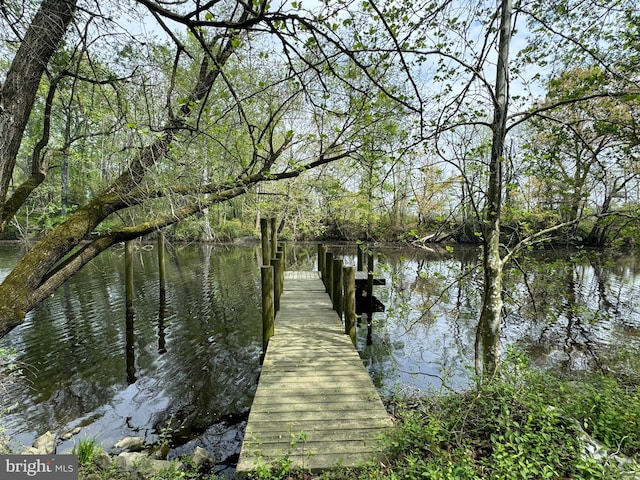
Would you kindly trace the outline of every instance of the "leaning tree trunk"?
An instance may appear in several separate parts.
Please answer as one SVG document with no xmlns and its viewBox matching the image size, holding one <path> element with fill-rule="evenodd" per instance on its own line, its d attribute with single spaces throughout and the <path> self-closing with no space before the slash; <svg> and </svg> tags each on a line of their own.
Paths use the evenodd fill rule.
<svg viewBox="0 0 640 480">
<path fill-rule="evenodd" d="M 508 70 L 509 48 L 511 33 L 511 0 L 501 0 L 501 19 L 494 105 L 494 116 L 492 124 L 493 135 L 485 217 L 483 264 L 484 273 L 483 284 L 482 309 L 477 332 L 476 346 L 482 346 L 482 354 L 476 350 L 476 358 L 482 357 L 483 372 L 486 376 L 494 374 L 500 359 L 500 346 L 499 348 L 501 315 L 503 303 L 502 296 L 502 285 L 503 263 L 500 252 L 500 221 L 502 202 L 502 177 L 506 131 L 506 120 L 508 104 Z"/>
<path fill-rule="evenodd" d="M 15 55 L 4 82 L 0 90 L 0 216 L 3 220 L 0 224 L 0 231 L 4 230 L 7 220 L 3 214 L 4 206 L 24 131 L 34 104 L 42 76 L 53 54 L 62 40 L 71 21 L 76 7 L 76 0 L 43 0 L 39 10 L 34 17 Z"/>
<path fill-rule="evenodd" d="M 163 134 L 137 153 L 123 172 L 105 191 L 88 204 L 76 211 L 32 247 L 0 285 L 0 337 L 22 322 L 26 313 L 55 290 L 74 273 L 98 254 L 118 241 L 128 240 L 147 233 L 153 226 L 162 227 L 176 221 L 179 217 L 148 222 L 130 230 L 104 236 L 81 248 L 80 244 L 98 225 L 113 213 L 143 202 L 145 193 L 138 189 L 150 165 L 160 158 L 164 158 L 185 118 L 189 117 L 198 103 L 205 97 L 220 74 L 220 66 L 224 64 L 234 50 L 236 37 L 225 40 L 212 62 L 206 56 L 202 61 L 200 74 L 189 97 L 191 101 L 181 107 L 178 115 L 168 119 Z M 7 78 L 8 83 L 11 75 L 29 77 L 30 66 L 19 59 L 20 49 L 15 58 Z M 62 4 L 68 8 L 73 0 L 45 0 L 42 9 L 48 4 L 51 9 Z M 184 207 L 185 215 L 200 211 L 201 207 Z M 62 22 L 56 16 L 48 28 L 61 27 Z M 43 28 L 36 16 L 29 30 Z M 6 84 L 0 99 L 5 102 Z M 235 195 L 235 189 L 229 188 L 228 195 Z M 47 40 L 55 50 L 53 40 Z M 6 163 L 2 156 L 2 167 Z M 59 32 L 60 39 L 65 32 Z M 18 145 L 22 135 L 20 131 Z M 247 18 L 244 12 L 242 19 Z M 23 45 L 27 43 L 26 36 Z"/>
</svg>

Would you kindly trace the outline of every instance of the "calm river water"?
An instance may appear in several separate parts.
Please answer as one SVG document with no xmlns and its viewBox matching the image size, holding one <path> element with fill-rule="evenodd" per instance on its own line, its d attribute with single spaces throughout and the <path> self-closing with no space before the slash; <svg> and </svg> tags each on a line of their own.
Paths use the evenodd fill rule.
<svg viewBox="0 0 640 480">
<path fill-rule="evenodd" d="M 80 436 L 95 437 L 108 450 L 124 436 L 144 436 L 151 442 L 163 432 L 174 431 L 172 457 L 201 445 L 219 461 L 219 470 L 232 471 L 239 452 L 244 426 L 258 379 L 261 330 L 259 280 L 260 250 L 245 246 L 171 245 L 167 257 L 167 292 L 164 302 L 160 301 L 156 253 L 154 246 L 140 246 L 135 253 L 135 294 L 133 318 L 126 319 L 124 303 L 124 249 L 114 249 L 95 259 L 27 317 L 25 322 L 0 341 L 0 348 L 14 347 L 25 371 L 22 380 L 0 396 L 0 408 L 12 407 L 10 413 L 0 420 L 15 445 L 28 445 L 47 430 L 62 433 L 78 426 L 84 427 Z M 375 268 L 387 283 L 373 292 L 386 305 L 386 313 L 376 313 L 368 333 L 365 319 L 358 334 L 358 349 L 381 393 L 465 387 L 473 370 L 475 332 L 480 299 L 478 251 L 469 249 L 435 252 L 382 248 Z M 506 274 L 503 346 L 518 345 L 538 364 L 571 373 L 600 366 L 640 350 L 640 262 L 634 256 L 605 257 L 595 252 L 554 251 L 538 254 L 509 268 Z M 300 245 L 288 252 L 289 269 L 315 269 L 316 245 Z M 20 256 L 19 246 L 0 246 L 0 279 L 4 277 Z M 355 265 L 355 245 L 331 248 L 344 255 L 345 264 Z M 58 446 L 58 452 L 71 451 L 72 439 Z"/>
</svg>

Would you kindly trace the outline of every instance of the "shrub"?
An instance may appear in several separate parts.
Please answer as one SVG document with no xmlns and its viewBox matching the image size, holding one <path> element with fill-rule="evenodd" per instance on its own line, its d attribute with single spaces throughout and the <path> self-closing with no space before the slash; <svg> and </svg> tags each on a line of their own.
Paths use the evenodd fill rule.
<svg viewBox="0 0 640 480">
<path fill-rule="evenodd" d="M 463 478 L 470 479 L 615 478 L 619 478 L 618 465 L 603 465 L 585 455 L 580 426 L 606 446 L 630 455 L 638 453 L 638 433 L 640 429 L 640 398 L 637 388 L 625 388 L 614 378 L 597 375 L 580 384 L 529 367 L 518 358 L 506 362 L 501 376 L 465 392 L 426 397 L 401 406 L 398 412 L 398 426 L 386 442 L 390 463 L 382 474 L 387 478 L 409 479 L 418 478 L 443 479 Z"/>
</svg>

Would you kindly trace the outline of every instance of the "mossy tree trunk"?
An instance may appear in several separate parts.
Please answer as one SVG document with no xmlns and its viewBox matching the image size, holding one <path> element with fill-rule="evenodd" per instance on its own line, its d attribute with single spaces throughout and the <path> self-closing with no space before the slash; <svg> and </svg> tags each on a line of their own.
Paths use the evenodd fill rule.
<svg viewBox="0 0 640 480">
<path fill-rule="evenodd" d="M 489 182 L 487 192 L 487 202 L 484 218 L 483 266 L 484 270 L 482 300 L 482 309 L 477 332 L 476 347 L 482 346 L 482 353 L 476 351 L 476 359 L 482 358 L 482 370 L 485 375 L 493 375 L 500 361 L 500 326 L 503 303 L 502 290 L 503 261 L 500 250 L 500 242 L 504 152 L 508 103 L 508 73 L 509 45 L 511 38 L 511 0 L 501 0 L 499 49 L 494 99 L 494 113 L 492 125 L 492 147 L 489 168 Z"/>
<path fill-rule="evenodd" d="M 44 172 L 40 172 L 38 168 L 32 168 L 31 176 L 16 190 L 17 198 L 7 200 L 10 184 L 24 132 L 35 102 L 42 77 L 49 62 L 63 38 L 76 10 L 76 0 L 43 0 L 28 29 L 21 42 L 7 73 L 4 83 L 0 83 L 0 232 L 4 229 L 10 218 L 22 204 L 31 191 L 44 181 Z M 50 108 L 51 104 L 48 97 L 46 108 Z M 51 96 L 56 89 L 51 88 Z"/>
</svg>

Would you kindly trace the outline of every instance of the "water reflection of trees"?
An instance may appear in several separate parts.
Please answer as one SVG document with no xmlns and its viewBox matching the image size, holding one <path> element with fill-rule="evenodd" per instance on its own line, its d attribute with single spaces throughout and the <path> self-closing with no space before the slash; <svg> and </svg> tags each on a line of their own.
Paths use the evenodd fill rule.
<svg viewBox="0 0 640 480">
<path fill-rule="evenodd" d="M 74 418 L 97 414 L 104 405 L 126 403 L 140 414 L 126 424 L 139 429 L 152 415 L 155 425 L 162 428 L 171 417 L 197 431 L 221 418 L 248 409 L 257 376 L 260 343 L 258 259 L 255 249 L 197 246 L 170 250 L 167 259 L 168 281 L 164 303 L 159 297 L 157 267 L 154 251 L 136 251 L 134 336 L 127 338 L 124 305 L 124 275 L 121 251 L 92 263 L 76 283 L 69 283 L 38 309 L 33 318 L 7 337 L 25 348 L 27 357 L 43 359 L 30 379 L 37 394 L 20 399 L 33 411 L 26 427 L 35 430 L 52 428 L 51 422 L 63 425 Z M 424 389 L 445 383 L 455 388 L 465 385 L 470 374 L 481 296 L 477 249 L 430 252 L 385 248 L 376 267 L 388 283 L 374 292 L 388 309 L 375 314 L 369 345 L 365 320 L 358 334 L 358 348 L 376 383 L 388 390 L 397 382 Z M 634 301 L 640 288 L 640 268 L 636 259 L 564 252 L 533 252 L 505 271 L 505 305 L 503 344 L 516 344 L 528 351 L 536 362 L 570 371 L 598 367 L 617 345 L 640 345 L 640 314 Z M 316 244 L 288 247 L 289 268 L 313 269 L 316 257 Z M 127 388 L 127 366 L 135 368 L 135 383 L 129 399 L 121 397 Z M 355 264 L 355 245 L 340 249 L 347 264 Z M 127 342 L 136 352 L 127 365 Z"/>
<path fill-rule="evenodd" d="M 110 423 L 101 428 L 113 428 L 125 434 L 128 429 L 149 432 L 153 416 L 161 425 L 172 412 L 166 408 L 169 404 L 185 421 L 194 422 L 201 427 L 211 425 L 217 418 L 244 411 L 249 407 L 257 376 L 261 325 L 259 321 L 257 267 L 254 248 L 169 247 L 167 262 L 168 282 L 164 303 L 159 296 L 157 261 L 153 249 L 139 249 L 134 253 L 135 317 L 126 317 L 124 296 L 124 261 L 121 250 L 115 249 L 97 258 L 30 315 L 29 320 L 1 340 L 21 350 L 20 359 L 34 365 L 25 380 L 32 388 L 20 390 L 13 400 L 20 404 L 8 421 L 10 429 L 35 435 L 50 429 L 58 430 L 81 418 L 89 424 L 101 418 Z"/>
<path fill-rule="evenodd" d="M 575 251 L 539 252 L 533 251 L 505 270 L 505 298 L 502 345 L 517 345 L 527 351 L 536 363 L 569 371 L 599 368 L 617 346 L 639 340 L 640 314 L 634 302 L 640 288 L 640 270 L 636 258 L 610 257 L 597 252 L 583 253 Z M 390 351 L 374 353 L 382 359 L 379 363 L 402 363 L 401 356 L 417 355 L 428 362 L 441 364 L 443 372 L 450 368 L 452 384 L 469 374 L 458 363 L 472 364 L 475 332 L 479 315 L 481 295 L 479 284 L 478 251 L 462 250 L 437 252 L 393 251 L 385 254 L 385 273 L 389 278 L 384 300 L 388 310 L 381 324 L 388 338 L 384 341 Z M 433 384 L 429 381 L 416 380 L 416 385 Z M 433 369 L 423 365 L 423 372 L 432 373 Z M 395 364 L 395 370 L 406 368 L 402 365 Z"/>
<path fill-rule="evenodd" d="M 629 275 L 626 266 L 637 263 L 636 259 L 611 258 L 601 253 L 584 254 L 571 252 L 562 260 L 530 257 L 526 259 L 526 270 L 530 279 L 528 296 L 519 296 L 516 322 L 522 323 L 524 333 L 519 341 L 527 346 L 533 356 L 548 360 L 567 371 L 596 368 L 600 368 L 611 349 L 629 340 L 617 332 L 626 327 L 637 329 L 640 325 L 640 316 L 633 300 L 640 288 L 638 273 Z M 630 270 L 638 271 L 634 265 Z"/>
</svg>

